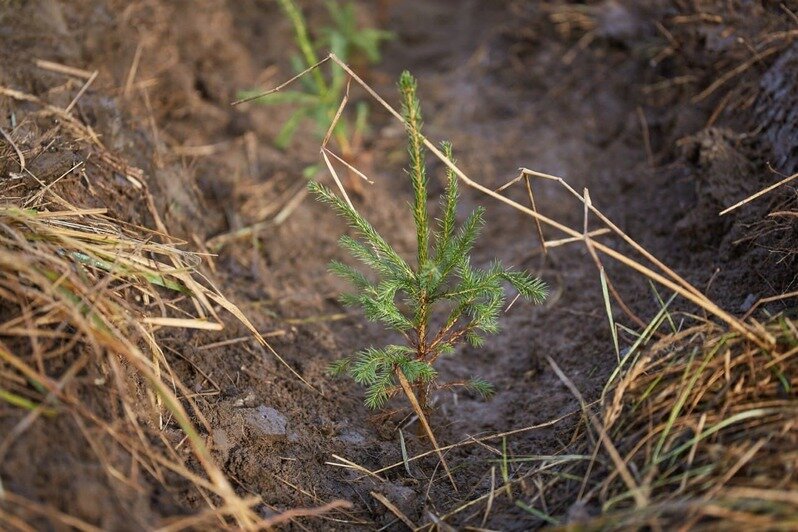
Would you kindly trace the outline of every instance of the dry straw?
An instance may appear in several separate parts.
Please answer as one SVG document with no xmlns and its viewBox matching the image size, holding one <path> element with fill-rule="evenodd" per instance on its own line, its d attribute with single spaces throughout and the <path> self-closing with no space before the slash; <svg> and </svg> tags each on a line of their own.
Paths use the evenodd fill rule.
<svg viewBox="0 0 798 532">
<path fill-rule="evenodd" d="M 215 463 L 178 395 L 187 395 L 159 348 L 154 329 L 141 307 L 129 300 L 160 301 L 162 308 L 182 313 L 164 295 L 165 291 L 190 297 L 203 317 L 183 318 L 180 326 L 204 327 L 218 324 L 211 301 L 222 297 L 194 281 L 185 253 L 169 244 L 155 243 L 152 233 L 140 228 L 136 233 L 95 211 L 90 214 L 76 207 L 60 212 L 4 206 L 0 208 L 0 297 L 15 308 L 0 326 L 0 389 L 6 402 L 29 411 L 0 442 L 0 461 L 39 417 L 70 414 L 80 417 L 83 423 L 107 432 L 120 446 L 134 452 L 145 470 L 156 472 L 165 467 L 190 479 L 206 494 L 221 498 L 225 512 L 244 527 L 257 521 L 250 508 L 252 502 L 239 499 Z M 185 433 L 208 479 L 201 479 L 184 463 L 157 451 L 146 439 L 134 436 L 142 427 L 127 435 L 104 422 L 101 413 L 91 411 L 80 402 L 91 390 L 82 390 L 73 381 L 90 363 L 106 370 L 105 383 L 124 383 L 134 374 L 148 384 L 152 413 L 169 413 Z M 54 359 L 60 359 L 70 368 L 55 379 L 49 369 Z M 117 390 L 121 401 L 133 404 L 138 400 L 124 387 Z M 130 417 L 131 429 L 140 422 Z"/>
<path fill-rule="evenodd" d="M 603 515 L 587 523 L 588 528 L 615 530 L 652 526 L 667 529 L 677 525 L 710 529 L 718 523 L 746 528 L 792 529 L 798 526 L 798 472 L 798 402 L 794 396 L 798 381 L 798 330 L 793 320 L 778 316 L 762 327 L 777 343 L 771 348 L 761 349 L 736 332 L 708 323 L 670 335 L 650 346 L 621 379 L 603 411 L 602 424 L 618 444 L 627 469 L 634 471 L 640 489 L 649 498 L 646 506 L 631 505 L 633 493 L 619 475 L 620 470 L 597 466 L 587 474 L 585 500 L 599 501 Z"/>
<path fill-rule="evenodd" d="M 167 474 L 185 478 L 208 507 L 192 516 L 165 521 L 166 530 L 231 526 L 248 530 L 268 528 L 303 515 L 315 515 L 350 504 L 339 500 L 316 508 L 298 509 L 265 520 L 255 509 L 261 499 L 238 496 L 204 443 L 210 428 L 188 390 L 173 371 L 159 343 L 164 328 L 219 330 L 224 327 L 217 310 L 227 310 L 282 362 L 235 304 L 228 300 L 198 269 L 202 257 L 179 249 L 183 243 L 168 236 L 140 171 L 108 151 L 91 128 L 70 114 L 70 109 L 61 109 L 22 92 L 0 86 L 0 95 L 23 103 L 15 113 L 22 123 L 55 116 L 61 123 L 60 135 L 53 141 L 80 145 L 100 170 L 118 172 L 141 194 L 158 231 L 116 220 L 102 207 L 85 208 L 64 197 L 73 184 L 71 172 L 81 167 L 84 161 L 48 183 L 33 173 L 27 163 L 38 156 L 34 143 L 15 140 L 15 130 L 1 132 L 9 147 L 7 165 L 14 168 L 0 197 L 0 300 L 4 309 L 0 321 L 0 403 L 10 406 L 14 427 L 0 436 L 0 463 L 14 445 L 22 445 L 30 428 L 55 416 L 71 417 L 109 476 L 134 485 L 139 481 L 125 478 L 109 453 L 109 442 L 137 464 L 128 471 L 144 471 L 151 482 L 167 484 Z M 14 492 L 0 479 L 0 521 L 25 523 L 23 516 L 40 516 L 51 522 L 84 530 L 94 529 L 88 523 Z M 185 436 L 177 443 L 164 436 L 166 428 L 178 428 Z M 117 401 L 122 407 L 122 419 L 111 419 Z M 92 74 L 72 102 L 77 101 L 94 78 Z M 102 177 L 94 176 L 95 186 L 108 187 Z M 191 453 L 180 449 L 187 440 Z M 42 68 L 55 68 L 43 62 Z"/>
</svg>

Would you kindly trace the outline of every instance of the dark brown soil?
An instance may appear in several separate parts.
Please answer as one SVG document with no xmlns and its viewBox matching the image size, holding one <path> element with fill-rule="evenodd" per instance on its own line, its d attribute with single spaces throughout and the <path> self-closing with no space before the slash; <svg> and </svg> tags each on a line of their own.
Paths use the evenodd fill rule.
<svg viewBox="0 0 798 532">
<path fill-rule="evenodd" d="M 717 212 L 778 179 L 764 164 L 788 174 L 797 168 L 795 119 L 795 45 L 778 50 L 698 103 L 692 100 L 716 79 L 749 57 L 733 37 L 754 35 L 788 19 L 778 6 L 749 7 L 748 17 L 763 17 L 760 27 L 744 26 L 736 16 L 718 24 L 698 22 L 676 35 L 685 39 L 679 52 L 655 61 L 669 43 L 654 23 L 683 13 L 667 2 L 559 2 L 410 0 L 363 5 L 363 16 L 381 20 L 398 35 L 369 77 L 381 93 L 395 102 L 393 81 L 405 67 L 418 77 L 429 138 L 453 140 L 458 163 L 472 178 L 494 189 L 515 176 L 520 166 L 563 177 L 577 190 L 588 188 L 595 204 L 634 238 L 728 310 L 742 314 L 756 299 L 796 289 L 795 255 L 775 252 L 793 242 L 789 227 L 751 239 L 749 228 L 777 202 L 791 201 L 794 192 L 782 192 L 721 219 Z M 56 105 L 67 105 L 77 89 L 33 65 L 37 57 L 101 72 L 96 82 L 79 103 L 79 114 L 117 155 L 143 170 L 166 226 L 196 249 L 270 217 L 300 190 L 302 169 L 317 162 L 318 142 L 309 123 L 287 153 L 270 144 L 285 115 L 279 107 L 229 106 L 239 89 L 274 84 L 290 75 L 286 53 L 291 29 L 271 1 L 218 1 L 35 2 L 0 2 L 1 85 L 34 94 Z M 221 392 L 198 401 L 214 432 L 207 435 L 222 466 L 241 493 L 258 495 L 275 511 L 345 498 L 356 506 L 349 514 L 298 522 L 312 529 L 403 527 L 369 492 L 379 490 L 419 525 L 488 493 L 502 440 L 461 446 L 446 454 L 460 492 L 454 492 L 432 456 L 386 472 L 384 483 L 328 463 L 334 453 L 373 471 L 402 460 L 397 421 L 375 416 L 362 405 L 362 390 L 349 382 L 329 380 L 324 370 L 336 357 L 384 339 L 383 332 L 340 307 L 334 298 L 345 286 L 325 273 L 328 260 L 343 257 L 335 242 L 347 228 L 322 206 L 306 198 L 282 225 L 266 224 L 256 233 L 227 242 L 204 270 L 244 311 L 261 331 L 272 332 L 271 345 L 319 392 L 309 389 L 253 341 L 206 349 L 206 344 L 247 335 L 233 320 L 224 332 L 161 337 L 176 372 L 190 388 L 201 390 L 210 374 Z M 540 308 L 519 302 L 502 318 L 503 332 L 480 349 L 464 348 L 440 364 L 443 378 L 484 377 L 496 386 L 497 396 L 487 403 L 465 392 L 436 394 L 432 422 L 441 444 L 528 427 L 578 411 L 578 402 L 544 361 L 552 357 L 589 401 L 596 398 L 616 361 L 596 267 L 582 245 L 573 244 L 542 254 L 529 218 L 467 190 L 461 215 L 478 203 L 487 207 L 487 228 L 474 260 L 483 264 L 494 258 L 541 275 L 552 287 L 552 298 Z M 181 487 L 143 480 L 136 491 L 113 487 L 114 497 L 102 497 L 108 484 L 76 425 L 63 420 L 51 425 L 41 420 L 0 464 L 0 476 L 9 488 L 104 528 L 151 527 L 165 517 L 197 510 L 205 503 Z M 401 128 L 374 107 L 374 129 L 359 161 L 376 181 L 356 204 L 402 252 L 413 248 Z M 507 437 L 506 451 L 515 457 L 559 452 L 574 436 L 579 417 L 571 415 L 556 425 Z M 645 321 L 656 311 L 657 302 L 645 279 L 608 261 L 607 273 L 630 308 Z M 536 181 L 537 207 L 546 215 L 581 230 L 584 212 L 577 200 L 553 183 Z M 90 195 L 75 181 L 72 197 L 86 196 L 83 205 L 102 204 L 127 221 L 153 224 L 134 192 L 117 182 L 108 195 Z M 544 522 L 500 496 L 483 526 L 490 529 L 525 530 Z M 278 411 L 287 429 L 267 436 L 245 420 L 261 405 Z M 480 502 L 448 520 L 455 527 L 481 526 L 486 505 Z M 559 518 L 568 513 L 572 493 L 551 494 L 549 513 Z M 413 426 L 403 430 L 411 456 L 429 449 Z M 522 501 L 539 489 L 532 483 L 520 484 L 513 495 Z M 1 406 L 0 428 L 13 427 L 17 415 Z M 515 478 L 536 464 L 520 463 L 510 469 Z M 525 203 L 525 189 L 516 187 L 508 195 Z M 614 318 L 633 328 L 637 325 L 619 311 Z M 129 76 L 137 48 L 141 52 L 134 78 Z M 686 85 L 666 83 L 680 76 L 693 76 Z M 588 45 L 578 40 L 588 31 L 596 35 Z M 2 124 L 7 128 L 9 107 L 4 102 Z M 431 179 L 433 192 L 441 190 L 442 180 Z M 563 16 L 583 13 L 569 26 Z M 48 457 L 31 466 L 28 455 Z M 54 156 L 39 163 L 58 165 Z"/>
</svg>

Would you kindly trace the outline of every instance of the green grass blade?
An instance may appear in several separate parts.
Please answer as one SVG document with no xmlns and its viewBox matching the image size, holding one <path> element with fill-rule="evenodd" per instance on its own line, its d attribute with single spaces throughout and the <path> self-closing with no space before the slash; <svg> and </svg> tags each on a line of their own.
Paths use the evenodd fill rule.
<svg viewBox="0 0 798 532">
<path fill-rule="evenodd" d="M 688 383 L 682 390 L 678 399 L 671 409 L 670 415 L 654 449 L 653 458 L 653 463 L 659 463 L 662 450 L 673 426 L 685 404 L 696 382 L 714 356 L 725 343 L 725 339 L 722 339 L 705 357 L 698 369 L 693 371 Z M 686 366 L 685 371 L 685 377 L 692 371 L 692 363 Z"/>
<path fill-rule="evenodd" d="M 36 410 L 40 405 L 26 398 L 0 388 L 0 399 L 13 406 L 30 411 Z M 55 410 L 51 408 L 43 408 L 42 413 L 47 416 L 52 416 L 56 414 Z"/>
<path fill-rule="evenodd" d="M 646 344 L 655 331 L 658 329 L 665 317 L 668 306 L 672 303 L 676 296 L 674 293 L 649 323 L 613 371 L 608 379 L 602 392 L 601 398 L 602 402 L 615 381 L 623 370 L 623 368 L 634 364 L 640 347 Z M 631 363 L 627 363 L 631 358 Z"/>
<path fill-rule="evenodd" d="M 298 7 L 293 0 L 277 0 L 281 7 L 288 17 L 292 24 L 294 29 L 296 40 L 308 68 L 319 62 L 312 43 L 308 34 L 307 27 L 304 17 Z M 327 85 L 318 69 L 314 69 L 311 73 L 317 85 L 325 92 Z"/>
<path fill-rule="evenodd" d="M 529 513 L 551 525 L 557 526 L 561 523 L 554 518 L 540 510 L 537 509 L 523 502 L 524 501 L 517 500 L 515 504 L 520 508 Z"/>
<path fill-rule="evenodd" d="M 608 287 L 605 270 L 601 267 L 600 272 L 600 277 L 603 299 L 612 337 L 613 344 L 616 354 L 618 365 L 621 363 L 618 335 L 614 320 L 611 303 L 609 296 Z"/>
</svg>

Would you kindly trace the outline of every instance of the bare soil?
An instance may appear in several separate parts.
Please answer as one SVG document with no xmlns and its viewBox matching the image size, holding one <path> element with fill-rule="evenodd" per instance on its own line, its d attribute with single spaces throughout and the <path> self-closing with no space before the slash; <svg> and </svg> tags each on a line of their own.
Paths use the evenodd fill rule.
<svg viewBox="0 0 798 532">
<path fill-rule="evenodd" d="M 247 335 L 232 319 L 223 333 L 163 334 L 161 340 L 177 375 L 195 391 L 215 390 L 197 401 L 213 430 L 206 438 L 237 489 L 265 500 L 264 513 L 341 498 L 354 502 L 355 510 L 296 524 L 310 529 L 401 529 L 403 525 L 368 493 L 379 490 L 419 525 L 488 492 L 502 445 L 515 457 L 555 454 L 577 436 L 578 402 L 545 362 L 553 358 L 589 402 L 596 398 L 616 362 L 597 269 L 584 247 L 576 243 L 542 254 L 533 224 L 519 213 L 467 190 L 461 216 L 479 203 L 487 207 L 487 227 L 474 260 L 483 264 L 494 258 L 541 275 L 551 286 L 551 299 L 539 308 L 518 301 L 502 319 L 503 332 L 481 349 L 465 348 L 441 363 L 443 379 L 482 376 L 497 386 L 497 396 L 488 402 L 464 392 L 436 394 L 432 422 L 442 445 L 532 426 L 562 417 L 562 422 L 480 444 L 461 445 L 447 453 L 459 491 L 455 492 L 432 456 L 384 473 L 385 482 L 328 463 L 334 453 L 372 471 L 402 461 L 397 417 L 376 416 L 362 405 L 360 388 L 325 376 L 326 365 L 341 355 L 384 339 L 383 332 L 337 304 L 336 297 L 345 286 L 325 272 L 328 260 L 343 257 L 335 242 L 347 228 L 322 206 L 307 197 L 286 220 L 233 239 L 229 234 L 270 218 L 302 190 L 302 169 L 317 162 L 318 142 L 309 123 L 286 153 L 270 144 L 285 115 L 279 107 L 229 106 L 240 89 L 273 85 L 291 75 L 286 55 L 291 29 L 271 1 L 58 1 L 2 2 L 0 85 L 36 95 L 56 105 L 66 106 L 79 87 L 34 65 L 37 57 L 101 72 L 78 104 L 78 113 L 117 155 L 142 170 L 166 225 L 196 250 L 224 241 L 204 270 L 244 311 L 294 370 L 318 390 L 309 389 L 255 342 L 246 339 L 214 347 L 210 344 Z M 418 78 L 429 138 L 453 140 L 459 165 L 478 182 L 495 189 L 515 176 L 520 166 L 563 177 L 578 191 L 588 188 L 595 204 L 636 240 L 730 311 L 741 314 L 758 298 L 796 289 L 794 255 L 777 252 L 794 242 L 794 225 L 751 238 L 750 228 L 775 202 L 795 201 L 787 192 L 720 218 L 718 211 L 776 180 L 764 162 L 787 174 L 796 170 L 796 130 L 785 117 L 794 108 L 796 80 L 777 65 L 795 64 L 795 49 L 786 47 L 699 102 L 694 98 L 711 83 L 697 77 L 683 85 L 662 82 L 715 68 L 709 42 L 740 52 L 713 23 L 695 23 L 705 40 L 655 64 L 654 58 L 669 44 L 654 22 L 677 13 L 661 2 L 594 3 L 426 0 L 361 4 L 363 14 L 398 34 L 367 78 L 392 102 L 397 74 L 406 67 Z M 105 475 L 79 428 L 71 420 L 40 421 L 0 464 L 5 486 L 104 528 L 154 527 L 164 517 L 196 511 L 205 503 L 179 484 L 144 478 L 133 488 Z M 358 161 L 375 180 L 356 205 L 403 252 L 413 248 L 401 128 L 373 106 L 373 131 Z M 92 190 L 77 177 L 60 183 L 58 190 L 88 205 L 103 205 L 130 222 L 153 225 L 135 190 L 112 171 L 97 171 Z M 449 519 L 451 525 L 522 531 L 545 523 L 500 496 L 483 524 L 484 504 L 475 505 Z M 584 211 L 576 199 L 552 182 L 534 181 L 537 206 L 546 215 L 581 230 Z M 647 282 L 619 265 L 606 263 L 608 275 L 632 311 L 645 322 L 658 304 Z M 44 153 L 34 170 L 54 180 L 77 154 L 61 143 L 60 151 Z M 548 513 L 566 516 L 574 494 L 552 493 Z M 428 450 L 413 426 L 403 430 L 410 456 Z M 262 431 L 247 420 L 258 406 L 276 410 Z M 558 14 L 587 13 L 593 27 L 568 26 Z M 0 405 L 0 433 L 13 427 L 19 415 Z M 520 483 L 513 496 L 523 501 L 539 489 L 532 483 Z M 526 203 L 526 191 L 519 185 L 509 190 L 510 197 Z M 510 473 L 517 477 L 536 464 L 516 463 Z M 777 16 L 778 8 L 749 7 L 759 15 Z M 3 102 L 2 124 L 9 126 L 10 102 Z M 620 311 L 614 318 L 631 327 L 637 325 Z M 579 40 L 587 30 L 596 35 L 589 44 Z M 311 18 L 322 16 L 318 5 L 309 5 Z M 444 181 L 432 178 L 433 197 Z"/>
</svg>

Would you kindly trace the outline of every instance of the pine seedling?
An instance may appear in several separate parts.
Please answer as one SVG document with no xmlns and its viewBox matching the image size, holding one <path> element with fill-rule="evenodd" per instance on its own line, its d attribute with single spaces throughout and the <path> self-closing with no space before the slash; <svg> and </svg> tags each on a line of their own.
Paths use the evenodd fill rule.
<svg viewBox="0 0 798 532">
<path fill-rule="evenodd" d="M 476 347 L 483 346 L 485 335 L 499 333 L 499 315 L 505 304 L 505 283 L 513 286 L 521 296 L 536 303 L 543 302 L 547 291 L 543 282 L 526 272 L 507 269 L 497 260 L 485 269 L 473 266 L 470 255 L 484 223 L 483 208 L 477 207 L 459 228 L 455 219 L 459 197 L 457 176 L 447 168 L 445 191 L 441 200 L 441 213 L 437 223 L 430 222 L 427 201 L 427 180 L 421 111 L 416 92 L 416 80 L 405 71 L 398 80 L 408 141 L 409 165 L 407 171 L 412 185 L 413 199 L 411 206 L 416 233 L 417 253 L 413 265 L 400 256 L 361 214 L 323 185 L 312 181 L 309 188 L 323 202 L 329 205 L 350 224 L 353 236 L 343 235 L 339 244 L 371 271 L 367 273 L 340 262 L 331 262 L 330 271 L 350 282 L 356 291 L 342 296 L 344 305 L 360 307 L 368 320 L 380 322 L 403 337 L 406 344 L 370 347 L 334 363 L 329 370 L 335 375 L 348 375 L 367 388 L 365 403 L 370 408 L 382 407 L 398 390 L 397 373 L 401 371 L 414 388 L 414 392 L 422 409 L 426 411 L 428 393 L 439 386 L 434 362 L 443 354 L 452 353 L 457 345 L 464 341 Z M 444 386 L 461 385 L 486 397 L 492 394 L 493 387 L 479 377 L 463 383 L 449 383 Z M 448 159 L 452 160 L 452 146 L 444 142 L 442 150 Z"/>
</svg>

